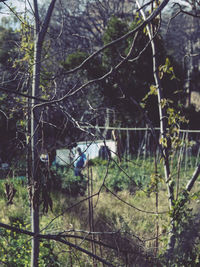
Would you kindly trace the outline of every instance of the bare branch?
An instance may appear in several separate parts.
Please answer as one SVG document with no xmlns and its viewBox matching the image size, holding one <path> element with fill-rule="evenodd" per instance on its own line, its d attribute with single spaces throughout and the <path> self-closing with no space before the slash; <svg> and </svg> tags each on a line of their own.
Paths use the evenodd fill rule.
<svg viewBox="0 0 200 267">
<path fill-rule="evenodd" d="M 177 6 L 179 7 L 179 11 L 177 12 L 182 13 L 193 17 L 200 18 L 200 14 L 196 12 L 197 13 L 194 13 L 187 11 L 184 9 L 183 8 L 180 4 L 181 3 L 176 3 L 178 2 L 174 3 L 174 7 Z"/>
<path fill-rule="evenodd" d="M 160 14 L 160 13 L 168 3 L 170 1 L 168 0 L 163 0 L 163 1 L 148 17 L 138 26 L 131 31 L 130 31 L 126 34 L 111 42 L 101 48 L 97 51 L 92 54 L 77 67 L 69 71 L 63 73 L 65 74 L 69 74 L 74 72 L 82 68 L 90 60 L 94 57 L 96 56 L 104 50 L 109 47 L 120 42 L 125 39 L 134 34 L 140 30 L 141 30 L 153 20 L 156 16 Z"/>
<path fill-rule="evenodd" d="M 18 91 L 14 91 L 6 88 L 0 87 L 0 91 L 2 91 L 6 93 L 13 94 L 24 97 L 30 99 L 34 99 L 40 102 L 47 102 L 49 101 L 41 98 L 40 98 L 29 95 L 22 93 L 21 93 Z"/>
<path fill-rule="evenodd" d="M 41 38 L 39 39 L 43 42 L 45 35 L 47 32 L 47 31 L 51 17 L 54 7 L 56 0 L 52 0 L 49 6 L 45 19 L 42 25 L 42 27 L 39 38 Z"/>
<path fill-rule="evenodd" d="M 79 251 L 80 251 L 93 258 L 107 265 L 108 266 L 115 266 L 102 258 L 94 254 L 89 251 L 84 249 L 79 246 L 72 243 L 63 239 L 61 236 L 57 235 L 50 235 L 37 234 L 37 238 L 42 239 L 58 241 L 59 242 L 69 246 L 69 247 L 74 248 Z M 7 225 L 7 224 L 0 223 L 0 227 L 8 230 L 15 231 L 13 232 L 24 234 L 29 236 L 36 237 L 35 233 L 34 233 L 30 231 Z"/>
<path fill-rule="evenodd" d="M 186 186 L 186 190 L 189 191 L 191 191 L 192 188 L 200 173 L 200 164 L 199 164 L 194 172 L 192 177 Z"/>
</svg>

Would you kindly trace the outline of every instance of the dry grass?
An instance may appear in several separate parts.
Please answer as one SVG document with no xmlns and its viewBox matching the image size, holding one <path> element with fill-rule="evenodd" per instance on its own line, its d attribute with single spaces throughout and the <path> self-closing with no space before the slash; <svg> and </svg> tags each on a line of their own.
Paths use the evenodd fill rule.
<svg viewBox="0 0 200 267">
<path fill-rule="evenodd" d="M 107 250 L 103 249 L 104 256 L 109 260 L 124 260 L 123 248 L 129 251 L 129 262 L 133 261 L 132 257 L 136 257 L 141 264 L 137 266 L 149 266 L 143 265 L 145 261 L 145 257 L 148 253 L 155 254 L 156 235 L 159 235 L 159 249 L 161 252 L 165 245 L 163 241 L 167 236 L 167 228 L 169 225 L 168 200 L 167 194 L 164 183 L 160 182 L 158 196 L 158 204 L 156 208 L 156 196 L 155 192 L 149 192 L 145 186 L 141 191 L 137 189 L 134 193 L 130 193 L 127 189 L 120 192 L 111 192 L 104 187 L 101 188 L 100 194 L 92 198 L 93 206 L 94 232 L 116 232 L 112 236 L 109 234 L 101 234 L 98 238 L 102 241 L 112 246 L 118 246 L 118 251 Z M 74 231 L 75 230 L 90 231 L 89 222 L 89 200 L 81 201 L 89 196 L 87 190 L 84 196 L 70 197 L 70 196 L 59 192 L 52 195 L 54 204 L 53 211 L 41 216 L 41 229 L 45 228 L 44 233 L 57 233 L 67 231 L 87 237 L 92 237 L 88 234 Z M 25 219 L 29 219 L 29 210 L 27 200 L 25 196 L 26 188 L 18 192 L 13 205 L 7 207 L 4 199 L 0 199 L 0 215 L 3 219 L 5 223 L 9 223 L 10 217 L 20 217 Z M 93 183 L 93 194 L 97 193 L 103 184 L 103 180 L 106 176 L 106 166 L 95 166 L 92 173 Z M 68 247 L 56 244 L 54 249 L 58 252 L 61 263 L 69 260 L 70 251 Z M 92 250 L 89 242 L 78 240 L 73 237 L 70 241 L 87 249 Z M 78 255 L 82 262 L 87 262 L 88 266 L 92 266 L 92 262 L 88 257 L 78 253 Z M 199 211 L 198 203 L 199 199 L 194 199 L 190 205 Z M 196 192 L 200 190 L 200 183 L 197 181 L 192 193 Z M 108 173 L 108 178 L 112 176 L 112 168 Z M 87 169 L 85 169 L 83 174 L 87 175 Z M 158 208 L 158 214 L 155 213 Z"/>
</svg>

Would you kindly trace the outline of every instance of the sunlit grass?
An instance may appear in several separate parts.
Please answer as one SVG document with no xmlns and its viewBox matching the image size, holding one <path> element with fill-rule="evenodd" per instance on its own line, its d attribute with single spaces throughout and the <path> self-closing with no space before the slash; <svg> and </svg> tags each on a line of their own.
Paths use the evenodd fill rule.
<svg viewBox="0 0 200 267">
<path fill-rule="evenodd" d="M 158 176 L 152 175 L 155 174 L 155 165 L 153 157 L 147 160 L 139 159 L 133 159 L 127 162 L 119 162 L 115 159 L 109 163 L 105 161 L 101 163 L 91 165 L 83 171 L 86 180 L 93 181 L 93 188 L 89 195 L 96 195 L 92 198 L 93 208 L 94 231 L 99 232 L 107 232 L 112 231 L 120 234 L 122 239 L 121 244 L 123 246 L 123 238 L 127 238 L 131 244 L 142 244 L 143 249 L 153 252 L 157 235 L 159 240 L 158 242 L 160 252 L 166 245 L 165 241 L 169 228 L 169 216 L 168 197 L 164 179 L 162 163 L 158 162 L 157 168 Z M 40 226 L 42 233 L 52 233 L 56 234 L 61 232 L 74 233 L 80 234 L 84 229 L 85 234 L 90 231 L 89 222 L 89 212 L 88 191 L 87 188 L 84 195 L 77 194 L 76 196 L 72 196 L 64 191 L 56 189 L 51 194 L 53 202 L 53 210 L 44 215 L 41 211 Z M 14 183 L 17 192 L 13 200 L 13 204 L 7 206 L 3 180 L 0 185 L 0 213 L 1 221 L 9 224 L 15 221 L 20 220 L 24 222 L 30 222 L 30 209 L 26 184 L 19 181 Z M 172 178 L 175 182 L 175 187 L 179 175 L 179 192 L 185 187 L 194 170 L 193 164 L 188 165 L 182 164 L 180 170 L 177 170 L 176 165 L 173 166 L 172 174 Z M 68 262 L 70 256 L 72 261 L 77 262 L 74 258 L 73 253 L 69 248 L 63 245 L 55 243 L 53 247 L 61 264 Z M 85 249 L 92 250 L 88 242 L 69 238 L 70 241 L 84 247 Z M 88 266 L 92 266 L 92 261 L 88 257 L 76 252 L 82 263 L 87 262 Z M 199 212 L 198 199 L 194 197 L 190 202 L 190 206 L 197 212 Z M 200 190 L 200 183 L 197 181 L 191 193 L 194 194 Z M 67 180 L 73 171 L 63 173 L 62 181 Z M 105 242 L 111 242 L 108 236 L 104 236 Z M 105 255 L 109 256 L 108 252 L 104 251 Z M 157 182 L 155 185 L 155 177 L 157 177 Z M 109 258 L 113 260 L 114 254 Z M 65 182 L 65 186 L 69 183 Z M 156 205 L 156 197 L 158 201 Z"/>
</svg>

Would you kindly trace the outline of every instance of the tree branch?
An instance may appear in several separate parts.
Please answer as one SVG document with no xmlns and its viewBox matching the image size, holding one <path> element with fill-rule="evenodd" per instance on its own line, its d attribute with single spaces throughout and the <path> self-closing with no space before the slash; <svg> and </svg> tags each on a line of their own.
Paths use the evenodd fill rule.
<svg viewBox="0 0 200 267">
<path fill-rule="evenodd" d="M 21 93 L 17 91 L 10 90 L 6 88 L 0 87 L 0 91 L 2 91 L 6 93 L 13 94 L 24 97 L 30 99 L 34 99 L 40 102 L 44 102 L 42 103 L 48 102 L 48 100 L 36 97 L 22 93 Z"/>
<path fill-rule="evenodd" d="M 43 42 L 44 38 L 48 28 L 50 21 L 51 17 L 54 7 L 56 0 L 52 0 L 50 4 L 46 15 L 43 23 L 42 26 L 40 33 L 40 36 L 39 37 L 41 42 Z"/>
<path fill-rule="evenodd" d="M 74 248 L 99 261 L 100 262 L 101 262 L 108 266 L 114 266 L 114 265 L 100 257 L 96 255 L 85 249 L 81 248 L 81 247 L 63 239 L 61 236 L 57 235 L 50 235 L 38 234 L 37 233 L 37 238 L 42 239 L 58 241 L 59 242 L 69 246 L 72 248 Z M 0 227 L 5 229 L 13 231 L 17 233 L 24 234 L 29 236 L 34 237 L 36 236 L 35 233 L 31 232 L 32 231 L 25 230 L 15 227 L 11 226 L 6 224 L 0 223 Z"/>
<path fill-rule="evenodd" d="M 194 172 L 192 177 L 186 186 L 186 190 L 189 192 L 190 192 L 192 188 L 200 173 L 200 164 L 199 164 Z"/>
<path fill-rule="evenodd" d="M 171 0 L 163 0 L 163 1 L 145 20 L 138 26 L 131 31 L 115 40 L 107 44 L 101 48 L 97 51 L 92 54 L 86 59 L 77 67 L 69 71 L 63 73 L 66 74 L 70 74 L 82 68 L 87 62 L 100 53 L 107 48 L 125 39 L 134 34 L 140 30 L 141 30 L 148 24 L 158 15 L 160 14 L 160 13 L 168 3 Z"/>
</svg>

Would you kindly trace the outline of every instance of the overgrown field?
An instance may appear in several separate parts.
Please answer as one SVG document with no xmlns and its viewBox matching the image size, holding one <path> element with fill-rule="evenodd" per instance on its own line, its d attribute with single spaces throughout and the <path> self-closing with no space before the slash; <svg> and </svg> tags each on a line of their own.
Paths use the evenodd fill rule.
<svg viewBox="0 0 200 267">
<path fill-rule="evenodd" d="M 75 177 L 71 168 L 59 169 L 52 169 L 51 176 L 51 196 L 54 208 L 46 213 L 41 212 L 40 227 L 41 233 L 50 234 L 66 234 L 66 240 L 95 254 L 110 262 L 115 266 L 165 266 L 163 259 L 163 254 L 166 248 L 170 220 L 167 194 L 161 164 L 156 165 L 153 157 L 144 159 L 134 159 L 118 162 L 117 158 L 109 162 L 97 159 L 89 162 L 88 167 L 83 171 L 84 175 L 83 181 L 80 177 Z M 189 209 L 182 211 L 182 216 L 178 236 L 182 246 L 177 247 L 173 266 L 198 266 L 200 248 L 198 243 L 200 210 L 199 205 L 199 197 L 200 185 L 198 180 L 191 195 Z M 0 179 L 0 214 L 1 222 L 25 229 L 30 230 L 30 211 L 28 193 L 26 180 L 14 178 Z M 103 266 L 102 262 L 98 263 L 92 258 L 76 249 L 55 241 L 47 241 L 41 240 L 40 247 L 40 266 Z M 0 229 L 0 266 L 29 266 L 31 245 L 31 237 L 6 230 Z M 187 169 L 185 163 L 180 166 L 180 170 L 174 167 L 173 174 L 177 194 L 183 190 L 194 170 L 195 157 L 187 163 Z M 5 193 L 5 183 L 15 186 L 16 193 L 13 199 L 13 203 L 9 203 Z"/>
</svg>

